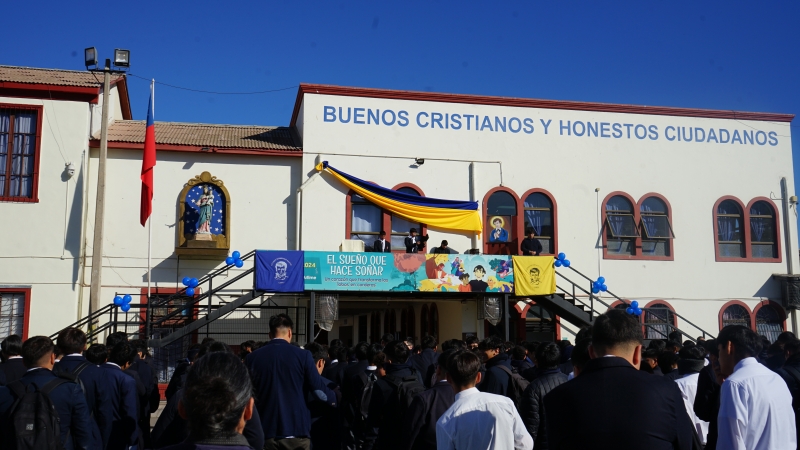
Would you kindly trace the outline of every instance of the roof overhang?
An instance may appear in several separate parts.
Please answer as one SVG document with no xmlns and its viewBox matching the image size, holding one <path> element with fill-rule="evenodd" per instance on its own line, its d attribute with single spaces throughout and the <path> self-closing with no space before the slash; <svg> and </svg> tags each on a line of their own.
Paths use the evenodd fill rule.
<svg viewBox="0 0 800 450">
<path fill-rule="evenodd" d="M 156 143 L 156 151 L 185 152 L 205 154 L 228 155 L 270 156 L 271 157 L 279 156 L 288 157 L 299 157 L 303 156 L 302 150 L 294 151 L 271 150 L 267 149 L 227 148 L 207 146 L 164 144 Z M 130 150 L 143 150 L 145 144 L 133 142 L 121 142 L 115 141 L 108 143 L 108 148 Z M 89 148 L 100 148 L 100 139 L 91 139 L 89 142 Z"/>
<path fill-rule="evenodd" d="M 0 96 L 22 98 L 32 98 L 46 100 L 56 100 L 86 102 L 93 104 L 98 104 L 101 87 L 86 87 L 31 83 L 25 83 L 0 81 Z M 117 86 L 122 109 L 123 119 L 130 120 L 132 116 L 126 78 L 121 76 L 110 84 Z"/>
</svg>

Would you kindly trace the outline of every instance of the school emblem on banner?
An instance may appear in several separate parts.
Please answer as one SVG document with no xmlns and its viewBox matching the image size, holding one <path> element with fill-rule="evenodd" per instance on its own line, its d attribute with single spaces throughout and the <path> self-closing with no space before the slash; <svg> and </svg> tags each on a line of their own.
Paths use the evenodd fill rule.
<svg viewBox="0 0 800 450">
<path fill-rule="evenodd" d="M 304 270 L 303 265 L 304 259 L 302 251 L 257 251 L 255 256 L 256 258 L 256 290 L 271 292 L 303 292 L 304 288 L 303 272 Z"/>
<path fill-rule="evenodd" d="M 554 261 L 552 256 L 512 256 L 515 277 L 514 282 L 514 288 L 516 296 L 532 296 L 549 295 L 555 293 L 556 289 L 556 277 L 554 265 Z"/>
</svg>

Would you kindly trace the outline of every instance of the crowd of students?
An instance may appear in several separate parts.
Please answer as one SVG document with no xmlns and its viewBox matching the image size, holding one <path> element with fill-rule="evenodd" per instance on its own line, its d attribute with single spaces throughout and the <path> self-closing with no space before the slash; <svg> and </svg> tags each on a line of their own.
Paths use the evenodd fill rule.
<svg viewBox="0 0 800 450">
<path fill-rule="evenodd" d="M 613 309 L 579 332 L 575 341 L 507 343 L 496 337 L 439 342 L 427 335 L 419 345 L 386 334 L 379 343 L 358 342 L 353 348 L 336 339 L 326 346 L 314 342 L 301 347 L 292 341 L 292 320 L 282 313 L 269 319 L 270 339 L 267 343 L 244 342 L 237 356 L 227 344 L 208 339 L 190 349 L 186 359 L 176 367 L 165 393 L 167 401 L 151 432 L 149 419 L 161 402 L 152 360 L 143 341 L 129 341 L 123 332 L 109 335 L 105 343 L 88 346 L 85 333 L 72 327 L 61 331 L 55 343 L 42 335 L 23 340 L 9 335 L 0 346 L 0 418 L 3 449 L 63 448 L 68 449 L 270 450 L 309 449 L 335 450 L 518 449 L 793 449 L 797 448 L 797 409 L 800 404 L 800 341 L 787 331 L 772 343 L 743 326 L 726 326 L 716 339 L 679 342 L 679 332 L 643 347 L 641 323 L 623 311 Z"/>
</svg>

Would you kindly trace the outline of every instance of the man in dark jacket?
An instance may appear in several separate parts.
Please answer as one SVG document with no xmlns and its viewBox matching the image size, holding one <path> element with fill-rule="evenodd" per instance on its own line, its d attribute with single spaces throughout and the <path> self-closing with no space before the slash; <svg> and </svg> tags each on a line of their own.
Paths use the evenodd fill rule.
<svg viewBox="0 0 800 450">
<path fill-rule="evenodd" d="M 404 418 L 400 450 L 433 450 L 437 449 L 436 434 L 436 424 L 439 418 L 448 410 L 455 400 L 455 393 L 452 387 L 446 380 L 446 363 L 448 358 L 455 353 L 455 350 L 449 350 L 439 355 L 435 371 L 435 380 L 433 386 L 413 399 Z"/>
<path fill-rule="evenodd" d="M 310 438 L 313 450 L 341 450 L 341 435 L 339 431 L 339 422 L 338 402 L 334 407 L 316 391 L 308 393 L 307 403 L 311 413 L 311 425 Z M 335 383 L 322 375 L 327 353 L 326 349 L 320 344 L 313 342 L 306 345 L 305 349 L 310 353 L 317 369 L 321 376 L 321 381 L 339 396 L 341 395 Z"/>
<path fill-rule="evenodd" d="M 535 238 L 535 231 L 531 226 L 526 229 L 526 238 L 522 240 L 521 247 L 522 255 L 529 256 L 539 256 L 543 249 L 541 242 Z"/>
<path fill-rule="evenodd" d="M 431 378 L 426 379 L 426 374 L 431 373 L 430 368 L 435 365 L 438 357 L 436 352 L 437 348 L 437 342 L 435 337 L 428 335 L 423 338 L 421 345 L 422 350 L 419 354 L 412 356 L 409 360 L 412 366 L 420 376 L 420 380 L 426 388 L 431 387 Z"/>
<path fill-rule="evenodd" d="M 291 344 L 293 322 L 287 314 L 279 314 L 269 319 L 270 336 L 271 341 L 247 356 L 245 363 L 252 375 L 256 394 L 255 405 L 261 417 L 266 450 L 274 450 L 284 448 L 310 448 L 311 415 L 305 403 L 309 393 L 317 389 L 332 406 L 337 404 L 336 395 L 323 382 L 309 352 Z"/>
<path fill-rule="evenodd" d="M 347 348 L 340 341 L 336 342 L 332 342 L 327 351 L 330 361 L 325 367 L 322 374 L 323 377 L 333 382 L 340 387 L 343 383 L 345 371 L 348 365 L 346 360 L 347 356 Z"/>
<path fill-rule="evenodd" d="M 27 370 L 25 366 L 21 355 L 22 343 L 20 336 L 16 335 L 9 335 L 0 344 L 0 350 L 4 362 L 0 363 L 0 385 L 6 385 L 21 378 Z"/>
<path fill-rule="evenodd" d="M 510 362 L 510 358 L 503 350 L 504 342 L 498 337 L 495 336 L 484 339 L 479 346 L 479 350 L 486 356 L 486 370 L 484 378 L 477 387 L 482 392 L 505 396 L 511 398 L 509 390 L 510 386 L 512 368 Z"/>
<path fill-rule="evenodd" d="M 520 375 L 525 376 L 524 373 L 528 370 L 534 368 L 534 364 L 528 359 L 526 348 L 521 345 L 516 345 L 511 351 L 510 356 L 511 358 L 510 363 L 513 369 Z"/>
<path fill-rule="evenodd" d="M 653 450 L 692 449 L 693 426 L 686 412 L 680 392 L 675 383 L 662 377 L 654 377 L 637 369 L 641 361 L 642 330 L 638 318 L 621 310 L 611 310 L 596 319 L 593 326 L 590 354 L 592 358 L 576 378 L 553 389 L 544 399 L 549 447 L 563 450 L 592 448 L 622 450 L 645 449 Z"/>
<path fill-rule="evenodd" d="M 100 368 L 86 360 L 83 354 L 86 348 L 87 337 L 84 332 L 76 328 L 66 328 L 59 333 L 57 340 L 57 346 L 65 356 L 54 366 L 54 373 L 60 374 L 64 373 L 77 378 L 83 386 L 83 391 L 92 419 L 92 426 L 93 436 L 98 449 L 105 449 L 110 439 L 112 410 L 108 387 L 105 374 Z"/>
<path fill-rule="evenodd" d="M 388 363 L 385 365 L 386 375 L 374 382 L 368 412 L 363 450 L 392 450 L 398 448 L 401 440 L 401 426 L 404 413 L 407 405 L 400 403 L 411 399 L 399 398 L 398 389 L 399 382 L 416 384 L 421 392 L 424 388 L 417 380 L 416 371 L 408 364 L 409 352 L 408 348 L 403 341 L 395 340 L 387 344 L 384 350 Z"/>
<path fill-rule="evenodd" d="M 363 441 L 363 425 L 360 421 L 360 410 L 361 391 L 363 387 L 362 376 L 367 369 L 371 356 L 370 352 L 371 346 L 366 342 L 358 342 L 354 348 L 354 352 L 357 359 L 356 363 L 348 364 L 343 373 L 343 381 L 341 387 L 343 408 L 341 408 L 342 414 L 342 437 L 343 447 L 347 450 L 355 450 L 357 446 L 356 442 Z M 375 348 L 373 354 L 382 351 L 382 346 L 378 344 L 373 344 Z"/>
<path fill-rule="evenodd" d="M 124 450 L 139 444 L 137 384 L 135 380 L 129 375 L 123 372 L 131 366 L 135 356 L 135 350 L 128 342 L 121 342 L 109 351 L 108 362 L 99 367 L 105 371 L 112 410 L 111 423 L 111 434 L 106 450 Z"/>
<path fill-rule="evenodd" d="M 80 387 L 77 383 L 57 377 L 52 371 L 55 362 L 54 345 L 48 336 L 35 336 L 25 341 L 21 352 L 24 363 L 28 370 L 23 377 L 14 382 L 10 383 L 9 388 L 17 399 L 25 392 L 33 392 L 37 389 L 41 390 L 51 382 L 62 382 L 49 392 L 49 397 L 59 417 L 61 443 L 65 450 L 94 449 L 96 444 L 92 432 L 90 412 Z M 0 411 L 0 419 L 6 426 L 12 423 L 13 419 L 7 415 L 12 411 Z M 3 433 L 4 437 L 10 437 L 10 434 Z M 4 444 L 1 448 L 8 448 Z"/>
<path fill-rule="evenodd" d="M 785 362 L 782 368 L 775 372 L 782 377 L 786 383 L 792 396 L 792 406 L 795 413 L 796 432 L 800 438 L 800 340 L 796 339 L 784 344 L 784 350 Z"/>
<path fill-rule="evenodd" d="M 519 413 L 528 432 L 534 440 L 534 449 L 549 449 L 548 445 L 546 425 L 546 416 L 543 401 L 545 396 L 556 387 L 566 382 L 568 377 L 558 369 L 560 358 L 560 351 L 557 345 L 553 342 L 540 344 L 536 351 L 535 357 L 536 363 L 540 370 L 539 374 L 526 389 L 521 400 Z"/>
</svg>

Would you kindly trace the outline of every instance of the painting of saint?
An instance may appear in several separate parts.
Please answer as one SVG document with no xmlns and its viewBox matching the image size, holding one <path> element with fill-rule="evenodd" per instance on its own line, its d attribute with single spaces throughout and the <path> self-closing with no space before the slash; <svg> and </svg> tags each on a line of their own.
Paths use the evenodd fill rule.
<svg viewBox="0 0 800 450">
<path fill-rule="evenodd" d="M 489 235 L 489 242 L 508 242 L 509 238 L 508 230 L 505 229 L 505 221 L 503 217 L 499 216 L 492 217 L 490 222 L 493 228 Z"/>
<path fill-rule="evenodd" d="M 194 202 L 199 211 L 199 217 L 196 224 L 196 234 L 211 234 L 211 221 L 213 213 L 214 201 L 213 193 L 206 184 L 203 187 L 203 194 Z"/>
</svg>

